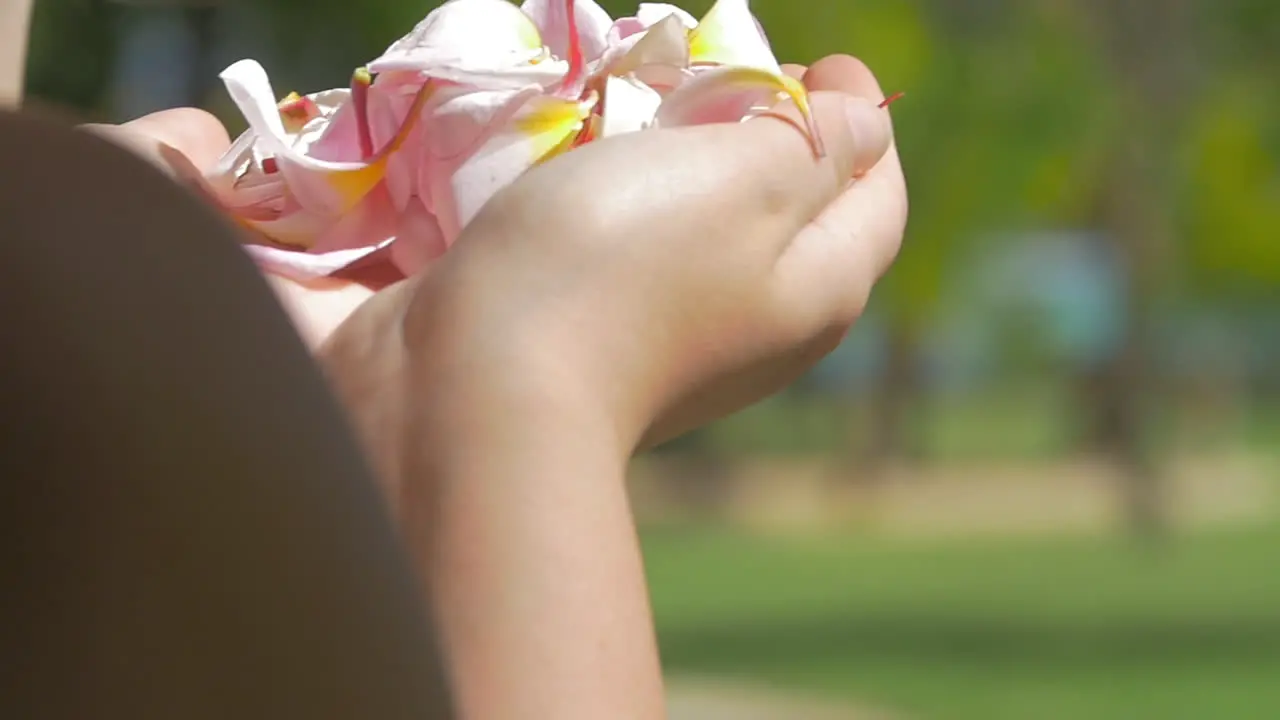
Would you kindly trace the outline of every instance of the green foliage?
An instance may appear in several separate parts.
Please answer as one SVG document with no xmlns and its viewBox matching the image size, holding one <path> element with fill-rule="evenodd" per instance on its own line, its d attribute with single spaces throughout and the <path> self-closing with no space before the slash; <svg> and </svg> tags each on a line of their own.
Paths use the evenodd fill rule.
<svg viewBox="0 0 1280 720">
<path fill-rule="evenodd" d="M 353 3 L 346 0 L 264 0 L 256 3 L 281 29 L 276 38 L 285 50 L 298 50 L 307 46 L 308 36 L 317 33 L 340 37 L 358 51 L 358 57 L 374 58 L 393 41 L 407 32 L 433 9 L 442 4 L 441 0 L 416 0 L 412 2 L 401 0 L 367 3 Z"/>
<path fill-rule="evenodd" d="M 1267 147 L 1264 126 L 1276 120 L 1263 99 L 1269 83 L 1259 78 L 1244 77 L 1215 86 L 1211 101 L 1201 106 L 1187 144 L 1190 169 L 1189 234 L 1192 240 L 1185 256 L 1189 275 L 1203 291 L 1232 298 L 1249 297 L 1273 291 L 1280 283 L 1280 177 L 1276 170 L 1280 157 Z"/>
<path fill-rule="evenodd" d="M 102 100 L 113 43 L 111 32 L 113 15 L 109 6 L 93 0 L 41 0 L 35 3 L 31 20 L 29 51 L 26 73 L 26 90 L 29 95 L 57 104 L 81 110 L 89 109 Z"/>
<path fill-rule="evenodd" d="M 1174 541 L 1165 553 L 1154 557 L 1112 538 L 894 541 L 859 535 L 774 539 L 702 527 L 698 529 L 652 529 L 645 534 L 645 552 L 664 661 L 670 672 L 737 676 L 754 681 L 814 690 L 903 712 L 920 720 L 1094 720 L 1260 718 L 1280 717 L 1280 687 L 1273 681 L 1280 670 L 1280 584 L 1272 569 L 1280 528 L 1270 527 L 1188 536 Z"/>
</svg>

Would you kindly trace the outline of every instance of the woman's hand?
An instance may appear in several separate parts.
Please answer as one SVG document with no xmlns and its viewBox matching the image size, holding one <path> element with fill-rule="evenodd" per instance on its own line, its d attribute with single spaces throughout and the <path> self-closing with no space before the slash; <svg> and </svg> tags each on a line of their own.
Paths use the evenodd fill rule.
<svg viewBox="0 0 1280 720">
<path fill-rule="evenodd" d="M 396 290 L 341 333 L 327 349 L 349 361 L 351 338 L 366 349 L 370 328 L 406 316 L 412 329 L 432 335 L 432 347 L 461 345 L 462 339 L 434 337 L 439 328 L 523 343 L 521 366 L 553 365 L 612 397 L 619 434 L 656 442 L 735 410 L 781 388 L 833 348 L 862 309 L 872 285 L 895 255 L 906 218 L 906 190 L 896 152 L 889 150 L 888 122 L 852 133 L 840 122 L 841 94 L 876 103 L 884 98 L 871 73 L 855 59 L 834 55 L 809 68 L 788 67 L 816 93 L 831 158 L 813 163 L 798 129 L 776 119 L 761 119 L 739 126 L 709 126 L 620 137 L 576 151 L 532 172 L 493 202 L 440 267 Z M 214 163 L 230 141 L 215 118 L 196 109 L 160 112 L 123 125 L 90 127 L 127 145 L 180 179 Z M 374 268 L 356 276 L 305 284 L 273 276 L 269 278 L 309 345 L 320 348 L 356 309 L 395 278 Z M 470 323 L 435 322 L 444 309 L 460 304 Z M 479 320 L 485 302 L 496 305 L 502 325 Z M 432 352 L 425 362 L 448 362 L 450 354 Z M 574 266 L 573 284 L 557 266 L 566 262 Z M 341 375 L 365 373 L 347 365 L 333 368 Z M 849 187 L 841 175 L 862 176 Z"/>
<path fill-rule="evenodd" d="M 639 445 L 669 436 L 776 392 L 837 345 L 898 250 L 907 216 L 906 192 L 880 90 L 868 69 L 852 58 L 833 56 L 804 72 L 830 157 L 817 162 L 802 130 L 780 119 L 633 134 L 583 147 L 535 169 L 493 199 L 445 257 L 423 275 L 375 295 L 332 335 L 321 354 L 382 469 L 389 495 L 435 599 L 460 706 L 466 718 L 528 717 L 646 719 L 663 717 L 661 679 L 642 568 L 623 480 L 627 460 Z"/>
<path fill-rule="evenodd" d="M 646 719 L 663 717 L 661 680 L 639 554 L 622 478 L 634 449 L 722 415 L 779 390 L 838 344 L 898 249 L 907 215 L 906 192 L 880 90 L 869 70 L 851 57 L 830 57 L 801 72 L 811 91 L 829 157 L 817 162 L 801 129 L 781 119 L 640 133 L 589 145 L 538 167 L 492 200 L 450 252 L 422 275 L 374 292 L 386 279 L 373 277 L 314 286 L 272 280 L 303 334 L 317 350 L 380 471 L 390 503 L 435 603 L 462 714 L 482 720 L 527 717 Z M 122 130 L 161 166 L 184 167 L 170 156 L 225 149 L 225 135 L 203 144 L 151 127 L 139 135 L 136 125 Z"/>
<path fill-rule="evenodd" d="M 534 169 L 490 203 L 443 262 L 419 281 L 404 319 L 413 369 L 425 382 L 443 385 L 469 407 L 493 392 L 496 404 L 506 404 L 511 382 L 528 383 L 521 391 L 550 394 L 549 403 L 580 395 L 612 427 L 623 450 L 667 438 L 779 391 L 836 346 L 862 310 L 873 285 L 895 255 L 908 213 L 905 184 L 892 142 L 888 112 L 875 107 L 884 98 L 870 73 L 853 58 L 833 56 L 805 73 L 830 157 L 816 162 L 803 132 L 787 121 L 766 117 L 744 123 L 631 134 L 588 146 Z"/>
</svg>

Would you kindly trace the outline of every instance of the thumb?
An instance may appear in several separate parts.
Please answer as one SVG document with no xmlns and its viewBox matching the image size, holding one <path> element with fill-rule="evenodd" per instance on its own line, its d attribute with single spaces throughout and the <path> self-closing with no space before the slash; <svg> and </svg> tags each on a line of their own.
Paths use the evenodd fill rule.
<svg viewBox="0 0 1280 720">
<path fill-rule="evenodd" d="M 163 171 L 180 179 L 198 178 L 202 172 L 212 166 L 230 145 L 230 139 L 221 123 L 211 114 L 195 108 L 178 108 L 156 112 L 120 125 L 90 124 L 80 126 L 83 130 L 94 133 L 131 151 L 152 163 Z"/>
<path fill-rule="evenodd" d="M 122 127 L 155 140 L 176 150 L 202 170 L 212 166 L 231 144 L 231 139 L 222 123 L 212 114 L 202 109 L 186 107 L 159 111 L 125 123 Z"/>
<path fill-rule="evenodd" d="M 818 136 L 816 141 L 809 136 L 804 118 L 796 106 L 789 101 L 759 117 L 735 126 L 737 136 L 732 143 L 739 148 L 755 148 L 764 155 L 769 168 L 769 191 L 773 201 L 792 213 L 801 225 L 814 219 L 847 187 L 851 180 L 865 173 L 877 164 L 892 145 L 893 135 L 889 113 L 870 100 L 840 92 L 812 92 L 809 98 L 810 110 Z"/>
</svg>

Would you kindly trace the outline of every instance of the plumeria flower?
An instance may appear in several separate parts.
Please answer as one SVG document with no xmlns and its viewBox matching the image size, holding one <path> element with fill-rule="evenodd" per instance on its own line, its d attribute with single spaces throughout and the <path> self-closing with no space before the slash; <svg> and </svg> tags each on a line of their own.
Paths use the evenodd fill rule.
<svg viewBox="0 0 1280 720">
<path fill-rule="evenodd" d="M 349 87 L 277 100 L 264 69 L 251 59 L 235 63 L 220 76 L 250 127 L 206 178 L 208 190 L 261 240 L 248 248 L 269 269 L 301 279 L 325 276 L 385 257 L 409 275 L 443 253 L 494 193 L 537 164 L 596 139 L 652 128 L 745 120 L 788 95 L 806 118 L 810 117 L 804 86 L 783 73 L 746 0 L 719 0 L 700 21 L 673 4 L 641 3 L 635 16 L 614 20 L 592 0 L 525 0 L 520 7 L 507 0 L 449 0 L 352 77 Z M 819 153 L 822 145 L 810 122 L 810 134 Z"/>
</svg>

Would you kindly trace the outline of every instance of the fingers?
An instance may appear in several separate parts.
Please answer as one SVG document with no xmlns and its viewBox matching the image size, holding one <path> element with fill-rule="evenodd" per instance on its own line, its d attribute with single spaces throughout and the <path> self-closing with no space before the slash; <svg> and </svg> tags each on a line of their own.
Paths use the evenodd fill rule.
<svg viewBox="0 0 1280 720">
<path fill-rule="evenodd" d="M 132 151 L 171 175 L 178 177 L 194 177 L 212 166 L 230 145 L 230 139 L 224 127 L 214 116 L 204 111 L 192 108 L 178 108 L 154 113 L 120 125 L 92 124 L 81 126 L 84 130 L 95 133 Z"/>
<path fill-rule="evenodd" d="M 806 66 L 798 64 L 783 64 L 781 67 L 784 74 L 798 80 L 803 80 L 805 75 L 808 70 Z"/>
<path fill-rule="evenodd" d="M 225 128 L 217 118 L 206 111 L 194 108 L 178 108 L 157 112 L 126 123 L 123 127 L 151 137 L 176 149 L 199 167 L 207 168 L 213 165 L 230 145 L 231 141 Z"/>
<path fill-rule="evenodd" d="M 866 65 L 856 58 L 846 55 L 832 55 L 818 61 L 806 71 L 803 77 L 806 87 L 814 91 L 837 91 L 864 98 L 878 104 L 883 101 L 885 97 L 875 76 Z"/>
<path fill-rule="evenodd" d="M 802 117 L 793 104 L 785 103 L 773 112 L 745 123 L 718 128 L 715 141 L 726 162 L 740 168 L 738 187 L 744 203 L 768 213 L 788 216 L 794 232 L 814 218 L 846 187 L 850 178 L 874 166 L 892 144 L 892 133 L 887 113 L 870 101 L 840 92 L 819 91 L 810 94 L 810 107 L 826 156 L 818 158 Z M 790 235 L 779 240 L 784 244 L 790 240 Z"/>
<path fill-rule="evenodd" d="M 908 212 L 906 183 L 896 147 L 892 145 L 880 160 L 863 174 L 822 212 L 815 225 L 821 229 L 813 232 L 835 243 L 842 234 L 851 239 L 857 234 L 859 242 L 869 247 L 859 249 L 865 254 L 865 269 L 873 282 L 888 269 L 898 252 Z M 878 104 L 884 100 L 885 95 L 874 75 L 860 60 L 847 56 L 830 56 L 817 63 L 806 73 L 805 80 L 813 90 L 825 92 L 845 92 Z M 803 234 L 797 241 L 806 242 Z"/>
<path fill-rule="evenodd" d="M 908 214 L 907 190 L 896 148 L 891 145 L 877 164 L 854 174 L 858 177 L 803 230 L 781 256 L 774 270 L 783 303 L 793 311 L 803 334 L 852 322 L 862 311 L 875 282 L 886 272 L 899 250 Z M 815 94 L 833 92 L 851 94 L 869 103 L 880 103 L 885 96 L 873 74 L 859 60 L 846 56 L 831 56 L 813 65 L 805 75 L 805 82 Z"/>
<path fill-rule="evenodd" d="M 908 215 L 907 195 L 900 174 L 885 173 L 879 169 L 855 183 L 839 201 L 798 233 L 793 244 L 782 253 L 774 267 L 774 276 L 778 296 L 785 311 L 795 322 L 798 335 L 808 336 L 830 327 L 852 323 L 863 311 L 875 284 L 889 267 L 899 250 Z"/>
</svg>

